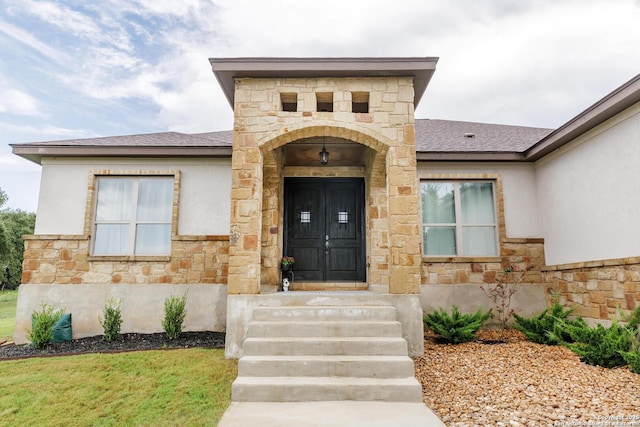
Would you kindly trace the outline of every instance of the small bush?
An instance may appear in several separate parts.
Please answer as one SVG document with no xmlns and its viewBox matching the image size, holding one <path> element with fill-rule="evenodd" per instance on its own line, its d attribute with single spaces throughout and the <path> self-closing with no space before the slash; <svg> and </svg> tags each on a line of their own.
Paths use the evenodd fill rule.
<svg viewBox="0 0 640 427">
<path fill-rule="evenodd" d="M 461 314 L 457 306 L 453 306 L 451 316 L 443 308 L 429 314 L 424 314 L 423 319 L 425 325 L 436 334 L 439 335 L 444 342 L 455 344 L 471 341 L 475 339 L 476 333 L 480 328 L 492 315 L 491 310 L 483 314 L 481 308 L 474 314 Z"/>
<path fill-rule="evenodd" d="M 42 303 L 41 307 L 41 311 L 35 311 L 32 315 L 32 330 L 28 332 L 28 338 L 31 342 L 33 346 L 39 349 L 43 348 L 53 339 L 53 330 L 54 326 L 64 313 L 64 309 L 56 310 L 54 306 Z"/>
<path fill-rule="evenodd" d="M 636 344 L 631 351 L 622 351 L 620 352 L 623 358 L 628 364 L 631 371 L 637 374 L 640 374 L 640 344 Z"/>
<path fill-rule="evenodd" d="M 178 338 L 182 331 L 182 325 L 186 315 L 186 298 L 187 294 L 185 293 L 182 297 L 172 296 L 165 300 L 164 310 L 165 312 L 165 316 L 162 325 L 164 330 L 167 334 L 169 339 L 173 339 Z"/>
<path fill-rule="evenodd" d="M 623 353 L 630 351 L 636 334 L 638 325 L 640 318 L 640 307 L 634 311 L 625 325 L 621 325 L 617 320 L 614 320 L 611 326 L 606 328 L 599 324 L 594 328 L 583 325 L 578 326 L 565 324 L 564 329 L 575 342 L 565 344 L 566 346 L 579 355 L 581 360 L 588 364 L 602 366 L 608 368 L 616 367 L 625 365 L 626 363 Z"/>
<path fill-rule="evenodd" d="M 557 345 L 566 342 L 573 342 L 570 336 L 564 329 L 564 325 L 587 326 L 581 318 L 573 320 L 568 319 L 573 310 L 565 308 L 556 301 L 555 301 L 552 307 L 545 309 L 542 313 L 537 316 L 529 318 L 522 317 L 514 313 L 513 315 L 516 322 L 515 329 L 522 331 L 530 341 L 541 344 L 552 345 Z"/>
<path fill-rule="evenodd" d="M 118 338 L 120 334 L 122 321 L 121 306 L 122 300 L 116 300 L 112 298 L 105 305 L 102 318 L 100 318 L 100 322 L 103 328 L 105 341 L 110 342 Z"/>
</svg>

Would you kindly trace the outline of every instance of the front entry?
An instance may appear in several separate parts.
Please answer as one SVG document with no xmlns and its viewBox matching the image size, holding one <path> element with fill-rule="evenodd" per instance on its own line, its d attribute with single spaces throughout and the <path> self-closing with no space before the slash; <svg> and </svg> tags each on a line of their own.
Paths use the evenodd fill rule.
<svg viewBox="0 0 640 427">
<path fill-rule="evenodd" d="M 284 235 L 284 254 L 295 258 L 294 270 L 296 281 L 365 281 L 364 179 L 359 178 L 285 178 L 284 186 L 285 202 Z"/>
</svg>

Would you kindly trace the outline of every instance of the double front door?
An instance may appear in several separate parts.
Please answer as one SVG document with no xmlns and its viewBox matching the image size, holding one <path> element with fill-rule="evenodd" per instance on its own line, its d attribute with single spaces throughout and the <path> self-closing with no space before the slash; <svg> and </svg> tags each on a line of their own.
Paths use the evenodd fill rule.
<svg viewBox="0 0 640 427">
<path fill-rule="evenodd" d="M 284 186 L 285 200 L 284 237 L 284 255 L 295 257 L 294 272 L 296 281 L 365 281 L 364 218 L 364 183 L 362 178 L 285 178 Z"/>
</svg>

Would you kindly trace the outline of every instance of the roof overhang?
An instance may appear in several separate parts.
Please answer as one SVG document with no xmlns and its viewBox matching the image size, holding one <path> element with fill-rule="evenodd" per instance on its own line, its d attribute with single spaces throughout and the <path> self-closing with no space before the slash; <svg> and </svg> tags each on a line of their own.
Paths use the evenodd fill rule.
<svg viewBox="0 0 640 427">
<path fill-rule="evenodd" d="M 357 58 L 273 58 L 255 57 L 251 58 L 209 58 L 213 72 L 232 108 L 234 104 L 235 86 L 235 78 L 304 78 L 327 77 L 375 77 L 408 76 L 413 77 L 414 85 L 414 104 L 417 106 L 434 72 L 438 58 L 434 57 Z"/>
<path fill-rule="evenodd" d="M 416 160 L 420 162 L 521 162 L 526 161 L 524 154 L 516 152 L 501 152 L 488 151 L 484 152 L 417 152 L 416 156 Z"/>
<path fill-rule="evenodd" d="M 640 101 L 640 73 L 633 78 L 597 102 L 541 140 L 525 151 L 526 160 L 535 161 L 543 157 L 573 140 Z"/>
<path fill-rule="evenodd" d="M 162 147 L 102 146 L 91 145 L 81 146 L 76 145 L 70 146 L 63 146 L 59 145 L 55 146 L 44 144 L 10 144 L 12 148 L 12 153 L 38 164 L 41 164 L 42 157 L 227 157 L 231 157 L 232 151 L 232 147 Z"/>
</svg>

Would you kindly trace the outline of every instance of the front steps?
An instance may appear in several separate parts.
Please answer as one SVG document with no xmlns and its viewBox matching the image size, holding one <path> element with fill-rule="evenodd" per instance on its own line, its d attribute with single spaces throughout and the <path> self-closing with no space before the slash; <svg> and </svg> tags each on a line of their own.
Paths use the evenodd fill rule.
<svg viewBox="0 0 640 427">
<path fill-rule="evenodd" d="M 238 377 L 232 387 L 232 400 L 238 402 L 295 402 L 350 401 L 423 402 L 421 386 L 415 378 L 413 361 L 408 357 L 407 341 L 402 337 L 402 326 L 397 320 L 396 308 L 390 304 L 367 305 L 355 300 L 353 305 L 321 305 L 259 306 L 254 308 L 244 344 L 244 354 L 238 362 Z"/>
</svg>

